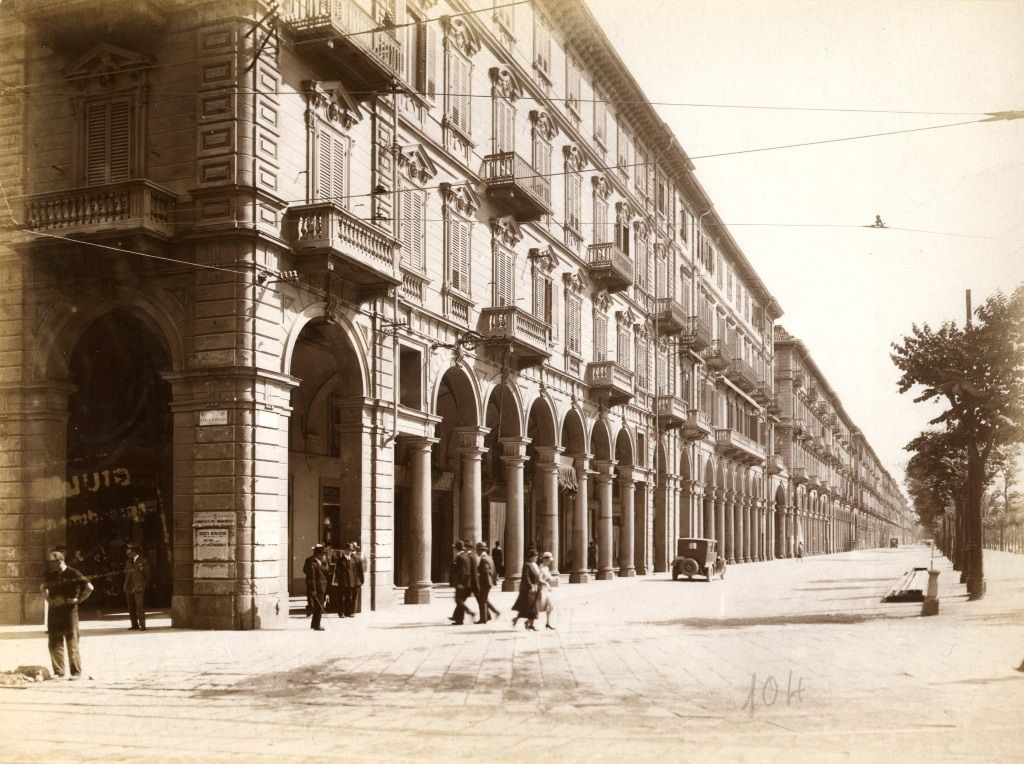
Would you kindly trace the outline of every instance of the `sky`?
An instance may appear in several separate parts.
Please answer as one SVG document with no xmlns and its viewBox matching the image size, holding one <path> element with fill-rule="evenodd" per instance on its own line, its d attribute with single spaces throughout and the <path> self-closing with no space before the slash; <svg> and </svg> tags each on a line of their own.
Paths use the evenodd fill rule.
<svg viewBox="0 0 1024 764">
<path fill-rule="evenodd" d="M 897 392 L 898 372 L 889 358 L 890 345 L 922 322 L 964 321 L 966 288 L 976 305 L 1000 288 L 1008 291 L 1024 280 L 1024 121 L 995 121 L 814 146 L 700 159 L 703 155 L 977 120 L 994 111 L 1024 110 L 1024 2 L 918 0 L 914 2 L 692 0 L 586 0 L 650 101 L 753 107 L 801 107 L 797 110 L 684 106 L 655 106 L 695 163 L 697 178 L 709 193 L 720 216 L 784 311 L 779 323 L 803 342 L 891 475 L 902 481 L 907 454 L 902 448 L 941 410 Z M 888 229 L 865 228 L 879 215 Z"/>
</svg>

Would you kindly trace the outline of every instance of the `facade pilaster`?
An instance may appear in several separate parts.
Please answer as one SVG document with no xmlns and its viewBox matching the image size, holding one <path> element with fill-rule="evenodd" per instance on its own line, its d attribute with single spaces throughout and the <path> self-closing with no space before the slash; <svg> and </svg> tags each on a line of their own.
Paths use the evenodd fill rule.
<svg viewBox="0 0 1024 764">
<path fill-rule="evenodd" d="M 462 471 L 460 518 L 460 537 L 471 544 L 483 539 L 482 520 L 481 471 L 483 455 L 489 450 L 484 446 L 484 439 L 490 431 L 487 427 L 467 426 L 455 428 Z"/>
<path fill-rule="evenodd" d="M 502 591 L 514 591 L 518 589 L 524 555 L 524 494 L 523 487 L 524 466 L 527 460 L 526 449 L 530 442 L 529 438 L 508 437 L 499 439 L 502 449 L 502 460 L 505 466 L 506 506 L 504 543 L 505 547 L 505 575 L 502 585 Z"/>
<path fill-rule="evenodd" d="M 635 484 L 634 479 L 634 471 L 628 468 L 620 468 L 618 472 L 620 503 L 620 511 L 619 568 L 618 575 L 624 577 L 636 576 L 634 561 L 635 542 L 634 537 L 635 518 L 634 513 Z"/>
<path fill-rule="evenodd" d="M 573 508 L 572 557 L 572 570 L 570 576 L 570 583 L 589 583 L 589 573 L 587 557 L 589 537 L 588 518 L 588 508 L 589 498 L 588 494 L 590 454 L 574 456 L 574 466 L 576 470 L 578 487 Z"/>
<path fill-rule="evenodd" d="M 431 504 L 432 490 L 431 459 L 434 446 L 439 442 L 436 438 L 421 437 L 407 439 L 411 472 L 411 508 L 409 520 L 410 578 L 404 597 L 405 604 L 428 604 L 431 600 L 432 585 L 431 576 L 432 541 L 432 508 Z"/>
<path fill-rule="evenodd" d="M 559 580 L 559 571 L 566 565 L 557 557 L 560 544 L 558 519 L 559 507 L 559 491 L 557 457 L 564 449 L 560 447 L 542 447 L 535 447 L 536 459 L 534 469 L 541 486 L 542 500 L 540 537 L 543 551 L 550 551 L 555 555 L 552 565 L 553 585 L 557 587 Z"/>
<path fill-rule="evenodd" d="M 597 473 L 595 477 L 598 506 L 598 526 L 597 530 L 598 562 L 597 580 L 610 580 L 614 578 L 613 557 L 613 488 L 615 460 L 594 462 Z"/>
</svg>

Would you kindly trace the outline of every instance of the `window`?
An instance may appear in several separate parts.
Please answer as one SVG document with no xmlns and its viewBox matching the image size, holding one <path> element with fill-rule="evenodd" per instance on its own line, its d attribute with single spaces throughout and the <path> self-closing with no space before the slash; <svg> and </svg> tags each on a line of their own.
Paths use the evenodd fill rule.
<svg viewBox="0 0 1024 764">
<path fill-rule="evenodd" d="M 645 390 L 649 389 L 648 346 L 646 339 L 638 337 L 636 341 L 636 380 L 639 388 Z"/>
<path fill-rule="evenodd" d="M 550 30 L 546 21 L 540 13 L 535 13 L 534 20 L 534 66 L 544 77 L 550 81 L 551 43 Z"/>
<path fill-rule="evenodd" d="M 471 99 L 471 65 L 468 59 L 459 51 L 453 49 L 449 51 L 448 62 L 448 75 L 447 92 L 449 101 L 448 116 L 451 124 L 468 137 L 471 133 L 470 105 Z"/>
<path fill-rule="evenodd" d="M 608 227 L 608 202 L 596 188 L 593 197 L 593 235 L 592 243 L 597 244 L 602 244 L 607 243 L 610 239 Z"/>
<path fill-rule="evenodd" d="M 582 309 L 582 298 L 575 294 L 568 294 L 566 301 L 566 344 L 567 352 L 578 356 L 582 356 L 582 333 L 581 329 Z"/>
<path fill-rule="evenodd" d="M 617 161 L 619 173 L 624 180 L 628 178 L 628 169 L 633 163 L 634 150 L 631 137 L 625 129 L 620 126 L 618 136 L 618 157 Z"/>
<path fill-rule="evenodd" d="M 424 234 L 425 224 L 425 191 L 407 186 L 403 184 L 400 188 L 399 200 L 400 218 L 400 238 L 403 253 L 402 260 L 402 266 L 418 272 L 423 272 L 424 266 L 425 238 Z"/>
<path fill-rule="evenodd" d="M 494 0 L 493 5 L 494 14 L 492 18 L 510 32 L 514 29 L 514 14 L 515 6 L 510 4 L 507 0 Z"/>
<path fill-rule="evenodd" d="M 506 247 L 500 245 L 496 247 L 494 269 L 494 286 L 493 305 L 497 307 L 514 306 L 515 302 L 514 295 L 514 253 Z"/>
<path fill-rule="evenodd" d="M 691 213 L 684 207 L 681 204 L 679 208 L 680 212 L 679 215 L 680 237 L 684 243 L 689 244 L 690 240 L 690 227 L 692 219 Z"/>
<path fill-rule="evenodd" d="M 468 295 L 470 290 L 469 274 L 471 251 L 471 227 L 468 221 L 454 217 L 449 220 L 449 283 L 452 288 Z"/>
<path fill-rule="evenodd" d="M 413 24 L 409 28 L 416 56 L 408 56 L 411 65 L 415 67 L 414 71 L 410 73 L 409 81 L 415 83 L 416 88 L 419 93 L 431 99 L 436 98 L 436 61 L 437 39 L 437 25 L 421 19 L 410 13 L 409 21 Z"/>
<path fill-rule="evenodd" d="M 566 61 L 566 105 L 574 114 L 578 115 L 580 110 L 580 70 L 579 65 L 573 56 L 567 54 Z"/>
<path fill-rule="evenodd" d="M 419 410 L 422 405 L 422 376 L 423 372 L 422 355 L 420 351 L 403 345 L 400 347 L 399 362 L 400 402 L 402 406 Z"/>
<path fill-rule="evenodd" d="M 657 352 L 657 394 L 662 395 L 669 395 L 673 393 L 670 383 L 671 378 L 669 365 L 670 353 L 667 345 L 661 345 Z M 640 352 L 640 347 L 641 343 L 638 343 L 638 359 Z"/>
<path fill-rule="evenodd" d="M 510 152 L 514 150 L 514 135 L 515 109 L 513 104 L 506 98 L 497 96 L 493 99 L 493 153 L 499 153 Z"/>
<path fill-rule="evenodd" d="M 606 361 L 608 349 L 607 344 L 607 317 L 600 314 L 595 314 L 593 321 L 593 357 L 596 362 Z"/>
<path fill-rule="evenodd" d="M 630 157 L 630 164 L 632 164 L 632 174 L 635 187 L 638 193 L 646 195 L 647 189 L 646 185 L 647 171 L 647 156 L 643 151 L 638 149 L 634 156 Z"/>
<path fill-rule="evenodd" d="M 565 211 L 566 217 L 566 225 L 578 234 L 582 229 L 582 206 L 581 202 L 582 184 L 582 173 L 569 171 L 566 175 L 565 185 L 566 189 Z"/>
<path fill-rule="evenodd" d="M 616 328 L 616 361 L 619 366 L 626 369 L 630 369 L 630 341 L 631 343 L 629 327 L 620 322 Z"/>
<path fill-rule="evenodd" d="M 131 177 L 131 111 L 129 98 L 111 98 L 88 103 L 85 109 L 85 185 L 101 185 L 125 180 Z"/>
<path fill-rule="evenodd" d="M 348 145 L 347 138 L 324 123 L 320 123 L 317 128 L 315 156 L 313 202 L 333 201 L 342 206 L 346 206 L 348 159 Z"/>
<path fill-rule="evenodd" d="M 643 290 L 650 293 L 651 289 L 651 269 L 653 265 L 651 261 L 651 256 L 649 243 L 638 229 L 635 233 L 635 254 L 634 258 L 635 278 L 636 285 Z"/>
<path fill-rule="evenodd" d="M 546 274 L 539 272 L 535 272 L 533 278 L 532 314 L 546 324 L 551 329 L 552 337 L 556 332 L 557 327 L 555 299 L 556 295 L 551 278 Z"/>
<path fill-rule="evenodd" d="M 594 98 L 594 139 L 601 144 L 602 148 L 607 144 L 607 114 L 605 102 L 595 87 L 593 96 Z"/>
</svg>

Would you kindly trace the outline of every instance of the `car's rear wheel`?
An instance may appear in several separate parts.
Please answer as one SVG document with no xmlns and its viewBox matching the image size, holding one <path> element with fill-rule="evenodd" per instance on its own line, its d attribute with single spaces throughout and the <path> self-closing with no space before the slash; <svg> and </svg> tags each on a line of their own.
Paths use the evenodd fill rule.
<svg viewBox="0 0 1024 764">
<path fill-rule="evenodd" d="M 686 558 L 682 564 L 682 572 L 689 577 L 691 577 L 699 572 L 699 567 L 696 561 L 691 558 Z"/>
</svg>

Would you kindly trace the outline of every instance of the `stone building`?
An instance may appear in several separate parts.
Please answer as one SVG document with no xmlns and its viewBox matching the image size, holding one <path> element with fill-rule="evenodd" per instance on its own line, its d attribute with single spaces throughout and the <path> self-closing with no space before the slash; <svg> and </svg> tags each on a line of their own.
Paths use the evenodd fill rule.
<svg viewBox="0 0 1024 764">
<path fill-rule="evenodd" d="M 525 546 L 553 550 L 565 582 L 588 582 L 588 542 L 598 543 L 597 579 L 665 571 L 679 535 L 714 536 L 735 562 L 783 556 L 802 531 L 785 519 L 807 489 L 779 488 L 787 463 L 772 453 L 780 407 L 773 340 L 780 308 L 717 216 L 685 153 L 650 105 L 581 0 L 509 4 L 460 0 L 136 0 L 9 0 L 0 7 L 1 175 L 10 209 L 0 254 L 3 275 L 0 320 L 1 533 L 0 620 L 37 623 L 43 616 L 37 588 L 46 552 L 58 544 L 97 582 L 100 596 L 116 597 L 116 568 L 126 542 L 142 543 L 155 573 L 155 598 L 171 606 L 174 625 L 201 628 L 266 628 L 285 623 L 289 594 L 302 591 L 302 562 L 313 544 L 358 541 L 367 560 L 365 609 L 429 602 L 434 584 L 445 581 L 454 539 L 502 541 L 506 560 L 505 589 L 516 588 Z M 864 457 L 852 497 L 873 496 L 877 534 L 856 536 L 862 544 L 881 542 L 898 489 Z"/>
</svg>

